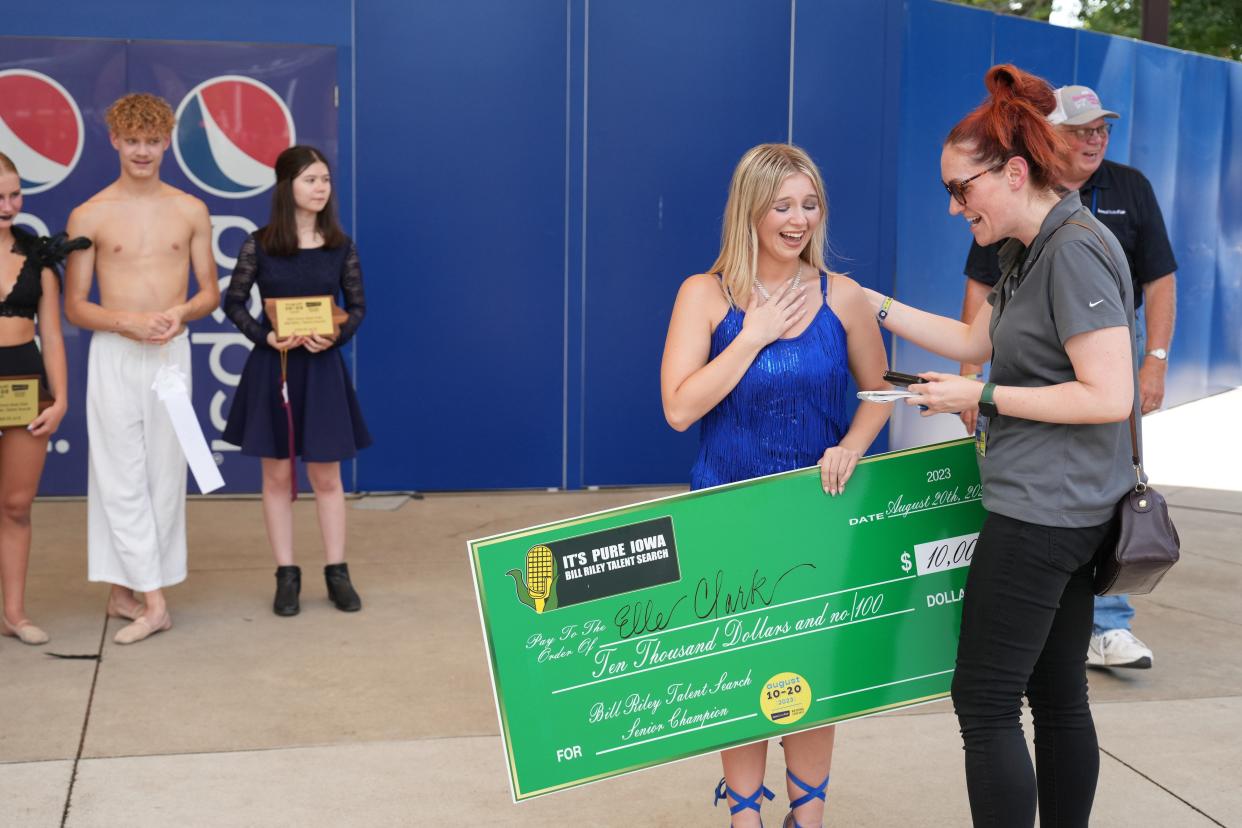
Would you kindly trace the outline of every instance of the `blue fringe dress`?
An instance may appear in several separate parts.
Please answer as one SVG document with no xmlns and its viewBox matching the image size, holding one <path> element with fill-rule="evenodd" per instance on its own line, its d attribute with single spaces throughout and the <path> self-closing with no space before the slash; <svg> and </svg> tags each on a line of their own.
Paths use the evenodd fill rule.
<svg viewBox="0 0 1242 828">
<path fill-rule="evenodd" d="M 827 276 L 820 276 L 820 286 L 826 300 L 806 330 L 796 337 L 776 340 L 761 350 L 735 388 L 702 419 L 698 457 L 691 470 L 691 489 L 699 489 L 814 465 L 828 448 L 836 445 L 847 431 L 848 355 L 844 328 L 827 303 Z M 710 359 L 714 359 L 740 334 L 745 315 L 741 309 L 733 306 L 712 333 Z"/>
</svg>

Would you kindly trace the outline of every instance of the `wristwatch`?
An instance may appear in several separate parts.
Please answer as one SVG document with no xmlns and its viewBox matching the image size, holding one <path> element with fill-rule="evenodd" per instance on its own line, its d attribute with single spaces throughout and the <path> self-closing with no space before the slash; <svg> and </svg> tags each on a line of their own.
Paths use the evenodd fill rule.
<svg viewBox="0 0 1242 828">
<path fill-rule="evenodd" d="M 982 390 L 978 405 L 979 412 L 985 416 L 992 418 L 998 416 L 998 411 L 996 405 L 993 400 L 993 395 L 996 387 L 994 383 L 989 382 L 985 384 Z"/>
<path fill-rule="evenodd" d="M 1162 348 L 1156 348 L 1146 352 L 1146 356 L 1150 356 L 1163 361 L 1167 361 L 1168 357 L 1168 353 L 1166 349 Z"/>
</svg>

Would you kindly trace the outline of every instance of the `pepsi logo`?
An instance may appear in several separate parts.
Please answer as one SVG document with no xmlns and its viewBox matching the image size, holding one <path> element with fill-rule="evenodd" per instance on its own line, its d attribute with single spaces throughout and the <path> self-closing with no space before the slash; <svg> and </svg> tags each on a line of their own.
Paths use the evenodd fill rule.
<svg viewBox="0 0 1242 828">
<path fill-rule="evenodd" d="M 27 194 L 39 193 L 54 187 L 68 177 L 80 159 L 84 143 L 83 119 L 77 103 L 63 86 L 45 74 L 23 69 L 0 70 L 0 149 L 13 160 L 20 173 L 22 189 Z"/>
<path fill-rule="evenodd" d="M 174 153 L 182 170 L 190 180 L 206 192 L 225 198 L 247 198 L 266 191 L 275 183 L 274 163 L 279 153 L 295 143 L 294 123 L 290 111 L 280 96 L 263 83 L 244 76 L 226 75 L 210 79 L 193 88 L 181 102 L 176 111 L 177 124 L 173 141 Z"/>
</svg>

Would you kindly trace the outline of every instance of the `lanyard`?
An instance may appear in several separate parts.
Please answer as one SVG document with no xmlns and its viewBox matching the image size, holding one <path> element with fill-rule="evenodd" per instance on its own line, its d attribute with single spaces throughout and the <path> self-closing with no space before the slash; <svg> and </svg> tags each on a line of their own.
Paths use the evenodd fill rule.
<svg viewBox="0 0 1242 828">
<path fill-rule="evenodd" d="M 287 366 L 288 354 L 287 350 L 281 350 L 279 354 L 280 366 L 280 382 L 281 404 L 285 411 L 288 439 L 289 458 L 291 479 L 291 501 L 297 501 L 298 495 L 294 427 L 288 388 L 288 371 Z"/>
</svg>

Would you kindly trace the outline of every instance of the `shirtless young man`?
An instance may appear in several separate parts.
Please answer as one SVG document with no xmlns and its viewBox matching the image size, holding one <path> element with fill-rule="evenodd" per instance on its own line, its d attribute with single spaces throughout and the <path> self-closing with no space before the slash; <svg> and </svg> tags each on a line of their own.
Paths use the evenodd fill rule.
<svg viewBox="0 0 1242 828">
<path fill-rule="evenodd" d="M 86 401 L 89 443 L 88 532 L 89 580 L 111 583 L 107 614 L 133 620 L 114 637 L 118 644 L 134 643 L 172 626 L 162 589 L 186 578 L 185 492 L 186 463 L 169 417 L 151 386 L 157 371 L 164 365 L 179 367 L 188 381 L 191 369 L 190 346 L 184 323 L 206 316 L 218 305 L 219 292 L 208 210 L 203 202 L 159 180 L 160 163 L 169 146 L 175 119 L 170 105 L 150 94 L 130 94 L 113 103 L 106 115 L 112 144 L 119 154 L 120 178 L 74 210 L 69 219 L 69 234 L 89 238 L 94 246 L 69 258 L 66 274 L 65 315 L 72 324 L 95 331 L 90 347 Z M 99 303 L 89 301 L 92 278 L 98 274 Z M 197 282 L 197 293 L 187 301 L 190 266 Z M 145 593 L 145 606 L 135 592 Z"/>
</svg>

